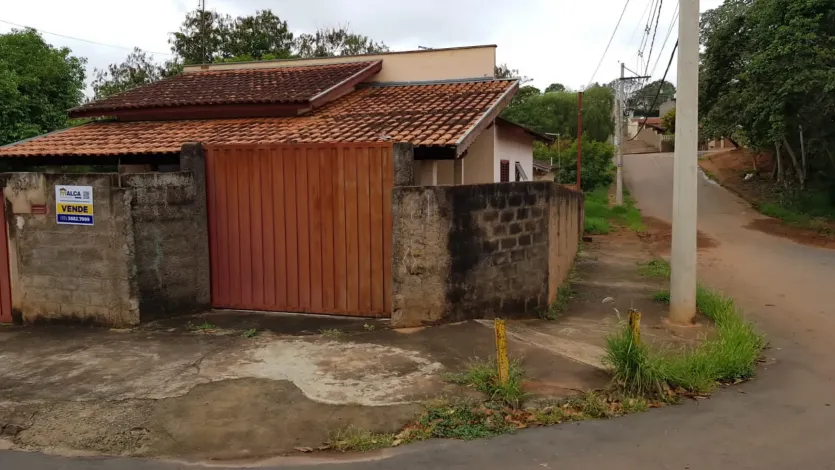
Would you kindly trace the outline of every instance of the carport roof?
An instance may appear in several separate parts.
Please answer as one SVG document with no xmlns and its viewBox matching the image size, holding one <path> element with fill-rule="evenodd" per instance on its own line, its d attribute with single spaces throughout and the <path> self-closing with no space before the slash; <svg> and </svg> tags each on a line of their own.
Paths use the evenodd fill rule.
<svg viewBox="0 0 835 470">
<path fill-rule="evenodd" d="M 183 143 L 229 144 L 307 143 L 392 141 L 412 143 L 416 146 L 451 147 L 460 156 L 476 136 L 493 122 L 518 88 L 518 80 L 482 80 L 408 84 L 377 84 L 359 89 L 306 115 L 291 117 L 126 122 L 102 121 L 90 123 L 0 147 L 0 157 L 53 156 L 105 156 L 174 153 L 179 152 Z"/>
</svg>

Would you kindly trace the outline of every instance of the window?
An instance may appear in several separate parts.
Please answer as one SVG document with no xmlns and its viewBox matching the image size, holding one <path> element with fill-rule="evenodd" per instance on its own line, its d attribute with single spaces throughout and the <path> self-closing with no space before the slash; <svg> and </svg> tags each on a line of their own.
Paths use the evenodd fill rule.
<svg viewBox="0 0 835 470">
<path fill-rule="evenodd" d="M 509 161 L 507 160 L 501 160 L 500 163 L 500 182 L 509 182 Z"/>
</svg>

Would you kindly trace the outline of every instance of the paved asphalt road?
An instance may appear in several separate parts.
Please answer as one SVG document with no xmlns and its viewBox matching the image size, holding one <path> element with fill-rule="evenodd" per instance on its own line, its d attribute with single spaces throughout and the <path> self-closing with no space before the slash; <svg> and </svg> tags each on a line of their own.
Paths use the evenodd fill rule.
<svg viewBox="0 0 835 470">
<path fill-rule="evenodd" d="M 530 430 L 490 440 L 470 442 L 438 441 L 409 446 L 371 461 L 344 463 L 326 466 L 340 470 L 357 469 L 409 470 L 476 468 L 480 470 L 505 469 L 750 469 L 835 469 L 835 291 L 835 251 L 812 248 L 743 228 L 756 214 L 738 198 L 704 179 L 699 185 L 699 228 L 721 244 L 700 254 L 700 278 L 708 284 L 736 297 L 739 303 L 768 335 L 773 347 L 766 354 L 773 359 L 752 382 L 718 392 L 713 398 L 607 421 L 597 421 Z M 626 156 L 626 182 L 645 214 L 663 219 L 670 219 L 673 158 L 668 154 Z M 74 459 L 22 453 L 0 452 L 0 469 L 55 470 L 165 470 L 188 467 L 172 463 L 121 459 Z M 267 468 L 289 468 L 298 462 L 278 461 L 268 464 Z"/>
</svg>

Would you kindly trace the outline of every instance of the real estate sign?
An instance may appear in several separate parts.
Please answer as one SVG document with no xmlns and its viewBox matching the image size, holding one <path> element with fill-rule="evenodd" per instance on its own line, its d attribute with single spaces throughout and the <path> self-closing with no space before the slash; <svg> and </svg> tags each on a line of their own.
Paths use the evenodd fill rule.
<svg viewBox="0 0 835 470">
<path fill-rule="evenodd" d="M 58 224 L 73 225 L 94 225 L 93 191 L 92 186 L 78 186 L 56 185 L 56 221 Z"/>
</svg>

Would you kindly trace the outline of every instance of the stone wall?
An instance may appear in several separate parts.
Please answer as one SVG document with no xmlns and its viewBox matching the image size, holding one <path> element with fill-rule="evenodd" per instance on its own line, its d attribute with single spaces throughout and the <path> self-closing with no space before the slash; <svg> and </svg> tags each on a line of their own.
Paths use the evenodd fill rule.
<svg viewBox="0 0 835 470">
<path fill-rule="evenodd" d="M 117 175 L 105 174 L 65 175 L 32 173 L 4 174 L 7 223 L 9 235 L 9 253 L 13 311 L 17 321 L 36 322 L 44 320 L 84 322 L 121 326 L 133 325 L 139 322 L 138 292 L 135 273 L 133 221 L 131 215 L 132 193 L 113 184 Z M 89 186 L 93 187 L 94 226 L 59 225 L 55 222 L 55 184 Z M 47 213 L 39 214 L 43 207 Z"/>
<path fill-rule="evenodd" d="M 557 288 L 568 274 L 578 245 L 583 198 L 581 194 L 544 181 L 519 183 L 460 186 L 402 187 L 393 189 L 393 325 L 412 326 L 448 321 L 499 316 L 532 315 L 544 310 L 555 299 Z"/>
<path fill-rule="evenodd" d="M 194 182 L 194 176 L 189 172 L 171 173 L 143 173 L 122 176 L 122 184 L 133 192 L 131 211 L 134 228 L 136 268 L 141 321 L 145 322 L 156 318 L 165 317 L 207 309 L 210 303 L 208 283 L 200 280 L 202 264 L 208 259 L 206 218 L 196 208 L 198 196 Z"/>
<path fill-rule="evenodd" d="M 17 320 L 29 323 L 47 320 L 85 322 L 114 326 L 128 326 L 155 318 L 202 310 L 210 307 L 209 255 L 202 151 L 183 159 L 184 171 L 168 173 L 106 174 L 64 174 L 16 173 L 3 175 L 8 231 L 13 310 Z M 94 226 L 58 225 L 55 213 L 55 184 L 93 186 Z"/>
</svg>

